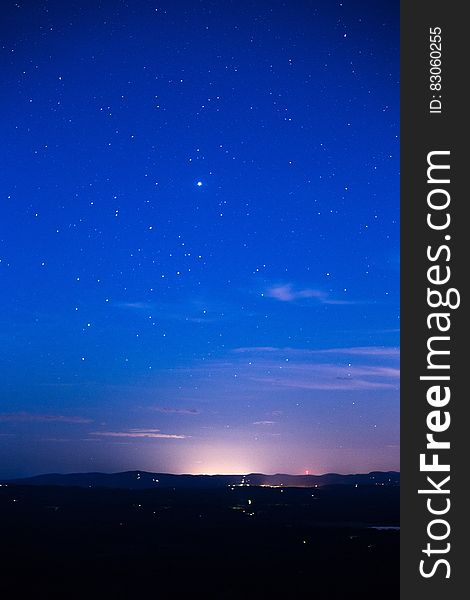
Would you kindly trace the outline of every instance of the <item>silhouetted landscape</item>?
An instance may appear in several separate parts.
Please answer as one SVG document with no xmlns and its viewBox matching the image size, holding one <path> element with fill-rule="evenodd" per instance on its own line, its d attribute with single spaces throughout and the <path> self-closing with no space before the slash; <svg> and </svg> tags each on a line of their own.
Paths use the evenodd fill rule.
<svg viewBox="0 0 470 600">
<path fill-rule="evenodd" d="M 10 484 L 73 486 L 88 487 L 104 487 L 132 489 L 144 489 L 161 487 L 188 488 L 218 488 L 233 485 L 302 487 L 310 487 L 339 484 L 384 485 L 399 485 L 399 472 L 373 472 L 366 474 L 349 474 L 345 475 L 333 473 L 321 475 L 296 475 L 282 474 L 268 475 L 257 473 L 242 475 L 192 475 L 186 474 L 180 475 L 164 473 L 153 473 L 142 471 L 128 471 L 119 473 L 97 473 L 47 474 L 26 478 L 10 480 Z"/>
<path fill-rule="evenodd" d="M 396 599 L 399 595 L 399 474 L 394 472 L 359 475 L 290 476 L 261 474 L 204 476 L 159 474 L 133 471 L 114 474 L 91 473 L 64 475 L 46 475 L 20 480 L 3 481 L 0 490 L 0 518 L 2 534 L 2 575 L 0 590 L 7 597 L 64 598 L 137 598 L 145 593 L 157 598 L 180 598 L 187 594 L 217 599 L 246 598 L 295 598 L 301 594 L 324 599 L 369 598 Z"/>
</svg>

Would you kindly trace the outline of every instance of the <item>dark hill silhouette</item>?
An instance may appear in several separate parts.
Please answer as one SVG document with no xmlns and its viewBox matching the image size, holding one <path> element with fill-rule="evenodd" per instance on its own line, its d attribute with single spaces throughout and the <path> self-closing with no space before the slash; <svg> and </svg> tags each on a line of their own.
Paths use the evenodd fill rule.
<svg viewBox="0 0 470 600">
<path fill-rule="evenodd" d="M 152 473 L 144 471 L 128 471 L 117 473 L 101 473 L 97 472 L 64 474 L 46 474 L 25 478 L 7 480 L 3 482 L 20 485 L 97 487 L 131 489 L 168 488 L 188 489 L 203 488 L 218 488 L 230 486 L 252 485 L 257 486 L 312 487 L 320 487 L 332 485 L 367 485 L 394 486 L 399 485 L 400 477 L 399 472 L 373 472 L 366 474 L 349 474 L 345 475 L 332 473 L 320 475 L 296 475 L 280 474 L 268 475 L 257 473 L 245 475 L 200 475 L 157 473 Z"/>
<path fill-rule="evenodd" d="M 253 474 L 205 476 L 160 474 L 132 471 L 112 474 L 94 473 L 41 475 L 0 486 L 0 529 L 2 533 L 0 590 L 5 598 L 37 598 L 77 600 L 100 598 L 133 599 L 142 597 L 183 598 L 199 595 L 208 600 L 316 597 L 329 600 L 362 599 L 396 600 L 399 596 L 400 491 L 397 473 L 307 476 Z"/>
</svg>

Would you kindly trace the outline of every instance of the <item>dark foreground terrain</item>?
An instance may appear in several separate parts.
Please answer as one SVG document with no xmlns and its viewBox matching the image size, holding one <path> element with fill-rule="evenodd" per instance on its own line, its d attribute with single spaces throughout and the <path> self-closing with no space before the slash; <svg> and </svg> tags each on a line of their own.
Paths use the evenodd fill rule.
<svg viewBox="0 0 470 600">
<path fill-rule="evenodd" d="M 139 599 L 144 597 L 168 599 L 190 598 L 221 599 L 317 598 L 322 600 L 371 599 L 399 599 L 399 531 L 385 528 L 399 525 L 399 487 L 394 485 L 337 485 L 314 488 L 231 486 L 215 489 L 186 489 L 168 488 L 141 490 L 3 484 L 0 488 L 1 571 L 0 592 L 2 598 L 28 598 Z"/>
</svg>

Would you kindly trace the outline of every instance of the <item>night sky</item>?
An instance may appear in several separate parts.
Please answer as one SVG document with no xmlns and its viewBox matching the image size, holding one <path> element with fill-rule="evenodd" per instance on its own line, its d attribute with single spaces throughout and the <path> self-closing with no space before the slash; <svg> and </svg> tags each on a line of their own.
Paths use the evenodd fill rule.
<svg viewBox="0 0 470 600">
<path fill-rule="evenodd" d="M 35 1 L 1 2 L 1 45 L 0 304 L 0 475 L 11 476 L 50 472 L 144 470 L 183 473 L 364 472 L 399 468 L 399 2 L 269 1 Z"/>
</svg>

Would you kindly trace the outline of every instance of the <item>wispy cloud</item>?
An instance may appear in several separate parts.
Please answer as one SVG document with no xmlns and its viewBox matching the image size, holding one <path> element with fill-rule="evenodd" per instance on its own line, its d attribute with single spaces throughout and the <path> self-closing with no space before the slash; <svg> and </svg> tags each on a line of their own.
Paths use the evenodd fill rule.
<svg viewBox="0 0 470 600">
<path fill-rule="evenodd" d="M 268 346 L 253 346 L 251 347 L 241 347 L 233 349 L 233 352 L 243 354 L 255 353 L 282 354 L 288 356 L 302 356 L 328 354 L 338 354 L 356 356 L 372 357 L 374 356 L 388 358 L 398 358 L 400 354 L 399 347 L 374 346 L 354 347 L 342 347 L 317 349 L 305 348 L 282 347 Z"/>
<path fill-rule="evenodd" d="M 205 301 L 201 299 L 184 299 L 172 303 L 160 301 L 156 302 L 134 301 L 116 301 L 112 303 L 113 307 L 125 310 L 133 311 L 137 314 L 146 312 L 154 315 L 155 319 L 159 321 L 182 321 L 190 323 L 199 323 L 204 324 L 216 322 L 226 318 L 227 308 L 221 304 L 216 304 L 212 301 Z"/>
<path fill-rule="evenodd" d="M 24 412 L 19 412 L 15 413 L 0 413 L 0 422 L 55 422 L 77 424 L 83 424 L 92 423 L 93 420 L 78 416 L 44 414 Z"/>
<path fill-rule="evenodd" d="M 128 309 L 139 310 L 150 310 L 154 308 L 156 304 L 149 303 L 147 302 L 136 301 L 132 302 L 115 302 L 111 305 L 118 308 Z"/>
<path fill-rule="evenodd" d="M 268 346 L 264 347 L 240 347 L 232 351 L 233 359 L 207 362 L 202 366 L 189 369 L 193 375 L 206 379 L 209 376 L 213 390 L 224 381 L 237 379 L 238 386 L 242 386 L 245 394 L 253 394 L 285 389 L 339 391 L 397 390 L 399 386 L 399 349 L 395 347 L 364 347 L 313 349 Z"/>
<path fill-rule="evenodd" d="M 234 348 L 232 351 L 236 353 L 241 353 L 262 352 L 270 352 L 282 350 L 285 348 L 270 346 L 248 346 L 246 347 L 242 347 Z"/>
<path fill-rule="evenodd" d="M 257 421 L 253 422 L 253 426 L 254 425 L 268 426 L 276 424 L 276 421 L 264 420 L 262 421 Z"/>
<path fill-rule="evenodd" d="M 115 438 L 140 438 L 163 439 L 185 439 L 191 436 L 186 435 L 162 433 L 159 429 L 130 429 L 126 431 L 107 431 L 91 432 L 90 435 Z"/>
<path fill-rule="evenodd" d="M 298 300 L 315 300 L 321 304 L 340 305 L 353 305 L 368 304 L 368 301 L 358 300 L 353 300 L 342 298 L 334 298 L 329 294 L 321 290 L 313 288 L 300 288 L 291 283 L 279 284 L 268 286 L 261 295 L 275 299 L 282 302 L 294 302 Z"/>
<path fill-rule="evenodd" d="M 366 347 L 333 348 L 331 349 L 319 350 L 318 353 L 327 353 L 346 354 L 358 356 L 374 356 L 388 358 L 398 358 L 400 354 L 400 347 L 372 346 L 368 346 Z"/>
<path fill-rule="evenodd" d="M 275 378 L 271 376 L 253 378 L 253 381 L 267 385 L 275 385 L 280 388 L 286 388 L 302 390 L 344 391 L 359 391 L 393 389 L 397 387 L 397 383 L 367 380 L 355 377 L 338 376 L 332 380 L 322 380 L 319 378 L 303 378 L 297 377 Z"/>
<path fill-rule="evenodd" d="M 299 289 L 295 290 L 293 284 L 287 283 L 289 284 L 275 285 L 270 287 L 265 290 L 264 295 L 278 300 L 284 302 L 290 302 L 298 299 L 313 298 L 323 301 L 326 300 L 326 295 L 324 292 L 314 289 Z"/>
<path fill-rule="evenodd" d="M 259 364 L 259 368 L 251 377 L 252 381 L 281 388 L 312 390 L 347 391 L 364 390 L 397 389 L 400 373 L 399 369 L 392 366 L 361 364 L 314 363 L 302 361 L 281 364 L 274 360 L 264 360 Z"/>
<path fill-rule="evenodd" d="M 164 414 L 171 414 L 192 415 L 196 415 L 201 414 L 199 410 L 191 408 L 183 408 L 163 407 L 150 407 L 151 410 Z"/>
</svg>

